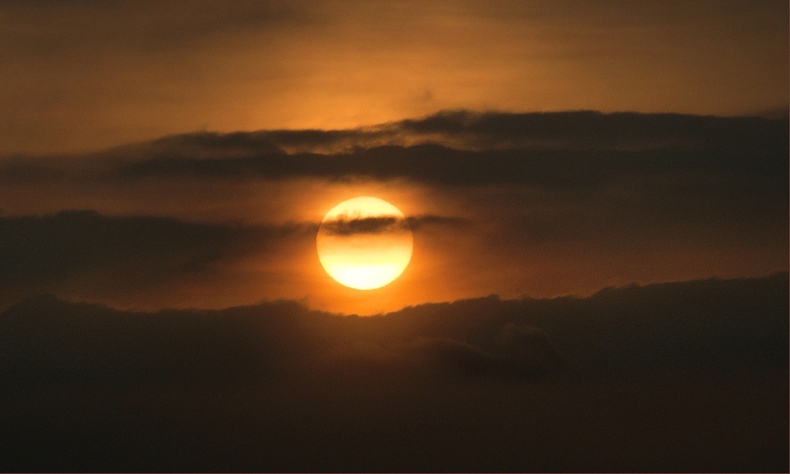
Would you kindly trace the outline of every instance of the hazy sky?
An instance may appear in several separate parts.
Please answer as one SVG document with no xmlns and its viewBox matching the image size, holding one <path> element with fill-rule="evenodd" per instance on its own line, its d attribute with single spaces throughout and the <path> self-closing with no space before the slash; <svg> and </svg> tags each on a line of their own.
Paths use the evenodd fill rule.
<svg viewBox="0 0 790 474">
<path fill-rule="evenodd" d="M 12 0 L 0 4 L 0 154 L 90 150 L 137 140 L 199 130 L 226 131 L 290 128 L 344 128 L 424 115 L 450 108 L 520 112 L 591 109 L 603 111 L 670 112 L 725 115 L 775 113 L 788 107 L 788 4 L 781 0 L 600 1 L 586 2 L 572 0 L 395 2 L 391 1 L 282 1 L 254 2 L 125 0 L 116 2 Z"/>
</svg>

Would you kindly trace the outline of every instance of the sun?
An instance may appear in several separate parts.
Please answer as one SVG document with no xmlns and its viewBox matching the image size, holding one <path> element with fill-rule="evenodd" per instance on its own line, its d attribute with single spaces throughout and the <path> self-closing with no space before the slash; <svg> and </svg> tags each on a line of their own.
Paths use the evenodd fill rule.
<svg viewBox="0 0 790 474">
<path fill-rule="evenodd" d="M 348 287 L 360 290 L 369 290 L 379 288 L 390 283 L 402 274 L 410 262 L 413 250 L 413 237 L 407 218 L 398 208 L 386 201 L 375 197 L 361 196 L 341 202 L 326 213 L 319 227 L 316 239 L 316 245 L 319 261 L 327 273 L 338 282 Z"/>
</svg>

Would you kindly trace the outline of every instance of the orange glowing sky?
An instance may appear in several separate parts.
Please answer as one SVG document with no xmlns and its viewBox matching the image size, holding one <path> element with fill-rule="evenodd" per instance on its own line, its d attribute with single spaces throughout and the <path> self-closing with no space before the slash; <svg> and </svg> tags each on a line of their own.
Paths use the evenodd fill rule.
<svg viewBox="0 0 790 474">
<path fill-rule="evenodd" d="M 574 0 L 397 2 L 319 1 L 222 2 L 211 0 L 185 1 L 63 2 L 11 0 L 0 5 L 0 149 L 4 153 L 81 151 L 197 130 L 228 131 L 289 128 L 345 128 L 425 115 L 444 109 L 521 111 L 580 110 L 662 112 L 725 115 L 772 113 L 788 106 L 787 2 L 732 0 L 578 2 Z"/>
<path fill-rule="evenodd" d="M 790 267 L 790 5 L 784 0 L 0 0 L 0 440 L 0 472 L 788 472 L 788 271 Z"/>
</svg>

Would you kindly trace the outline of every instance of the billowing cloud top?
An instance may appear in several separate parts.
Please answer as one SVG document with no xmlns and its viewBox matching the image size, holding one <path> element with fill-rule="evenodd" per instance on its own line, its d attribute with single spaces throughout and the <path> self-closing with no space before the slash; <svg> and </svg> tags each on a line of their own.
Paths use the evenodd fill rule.
<svg viewBox="0 0 790 474">
<path fill-rule="evenodd" d="M 741 471 L 779 471 L 787 465 L 787 430 L 788 278 L 786 273 L 762 279 L 712 280 L 604 290 L 588 298 L 503 300 L 493 297 L 419 306 L 376 317 L 340 317 L 284 301 L 214 311 L 196 310 L 133 312 L 36 296 L 0 313 L 0 376 L 4 382 L 1 431 L 13 453 L 0 459 L 4 470 L 115 470 L 376 471 L 500 470 L 587 471 L 602 465 L 608 470 L 703 471 L 712 466 Z"/>
</svg>

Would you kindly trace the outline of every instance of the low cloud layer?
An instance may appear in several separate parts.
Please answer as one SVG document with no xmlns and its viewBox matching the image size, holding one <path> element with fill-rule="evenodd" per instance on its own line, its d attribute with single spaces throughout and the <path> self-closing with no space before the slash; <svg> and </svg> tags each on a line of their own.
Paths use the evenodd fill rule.
<svg viewBox="0 0 790 474">
<path fill-rule="evenodd" d="M 167 310 L 151 313 L 120 311 L 99 305 L 67 303 L 45 295 L 32 298 L 0 314 L 0 373 L 6 390 L 0 391 L 2 428 L 12 455 L 0 460 L 3 470 L 201 470 L 352 470 L 531 470 L 550 470 L 781 471 L 787 464 L 787 384 L 788 278 L 786 273 L 759 279 L 711 280 L 609 289 L 587 298 L 501 300 L 494 297 L 418 306 L 378 317 L 341 317 L 285 301 L 215 311 Z M 430 449 L 419 449 L 429 439 Z"/>
<path fill-rule="evenodd" d="M 0 317 L 5 369 L 20 378 L 51 384 L 80 372 L 80 377 L 132 377 L 155 378 L 160 369 L 164 378 L 178 378 L 204 371 L 200 377 L 222 377 L 242 370 L 240 377 L 267 377 L 272 370 L 304 370 L 328 363 L 329 371 L 373 361 L 405 370 L 424 366 L 460 376 L 522 376 L 530 378 L 552 374 L 595 373 L 649 374 L 676 371 L 785 370 L 787 365 L 787 273 L 759 279 L 711 280 L 609 288 L 587 298 L 501 300 L 495 296 L 449 303 L 420 305 L 384 315 L 367 317 L 343 316 L 312 310 L 294 302 L 283 301 L 219 310 L 164 310 L 152 313 L 119 311 L 100 305 L 64 302 L 50 296 L 35 296 L 5 311 Z M 150 363 L 151 373 L 136 372 Z M 37 380 L 39 369 L 51 374 Z M 70 366 L 57 374 L 56 366 Z"/>
</svg>

